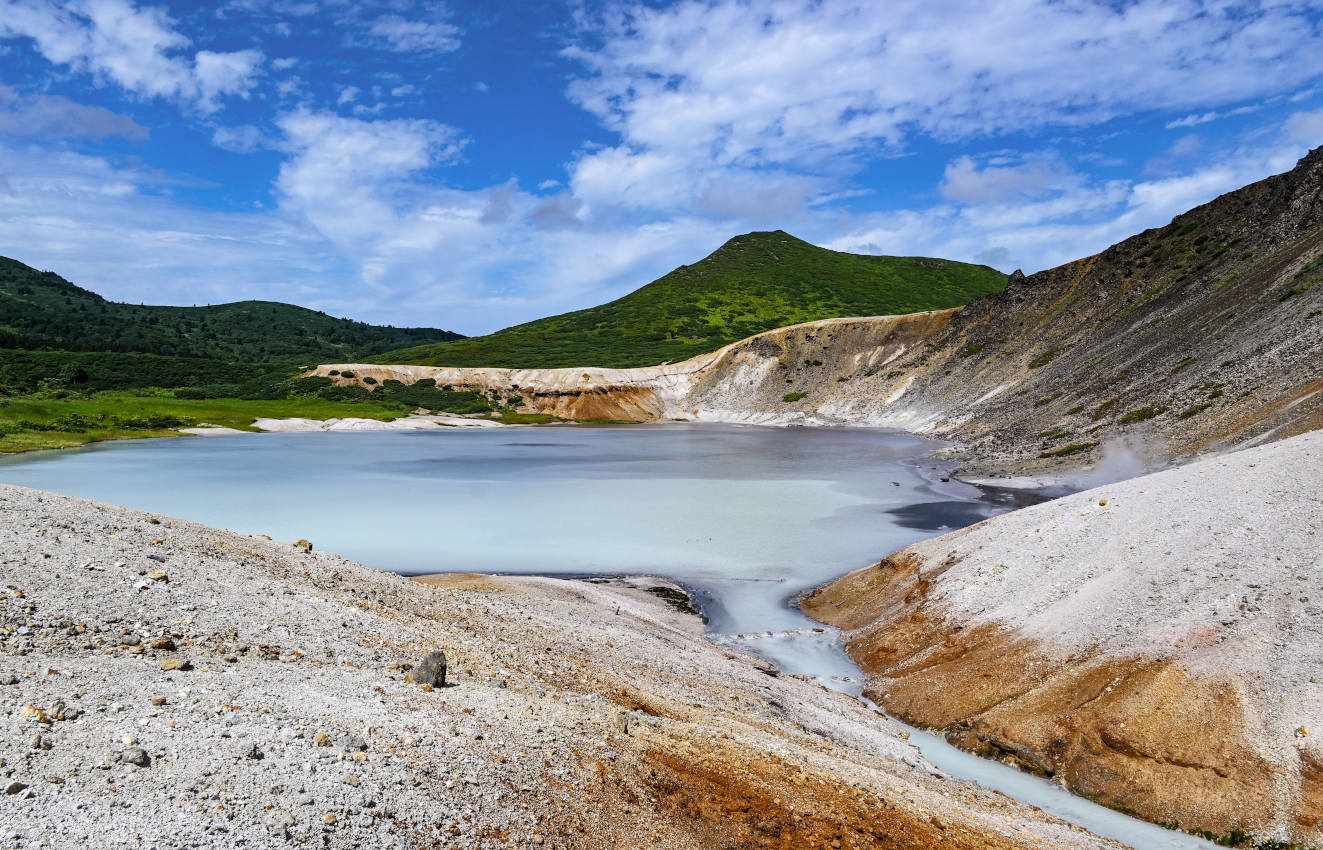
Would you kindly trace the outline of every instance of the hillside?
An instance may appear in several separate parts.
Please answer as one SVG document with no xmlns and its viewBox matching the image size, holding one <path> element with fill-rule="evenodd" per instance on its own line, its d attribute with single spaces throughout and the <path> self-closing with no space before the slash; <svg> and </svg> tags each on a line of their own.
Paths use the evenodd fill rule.
<svg viewBox="0 0 1323 850">
<path fill-rule="evenodd" d="M 943 731 L 952 742 L 1057 778 L 1083 795 L 1157 821 L 1225 836 L 1227 846 L 1323 847 L 1323 752 L 1318 725 L 1323 709 L 1323 612 L 1317 592 L 1323 522 L 1323 432 L 1316 432 L 1083 492 L 998 517 L 906 548 L 871 567 L 847 575 L 810 594 L 800 605 L 809 615 L 844 630 L 845 647 L 869 677 L 865 692 L 893 714 Z"/>
<path fill-rule="evenodd" d="M 1005 289 L 959 308 L 899 317 L 835 319 L 781 328 L 676 364 L 634 369 L 497 370 L 399 366 L 324 365 L 317 372 L 347 384 L 344 373 L 405 382 L 431 378 L 443 384 L 518 395 L 527 409 L 576 416 L 587 410 L 600 417 L 803 424 L 848 424 L 894 427 L 955 441 L 946 453 L 975 476 L 1061 475 L 1102 460 L 1106 444 L 1130 443 L 1129 473 L 1176 458 L 1284 437 L 1323 427 L 1323 165 L 1320 147 L 1289 172 L 1244 187 L 1085 259 L 1027 276 L 1013 274 Z"/>
<path fill-rule="evenodd" d="M 938 259 L 855 255 L 820 248 L 781 231 L 737 235 L 700 262 L 680 268 L 611 303 L 514 326 L 486 336 L 389 352 L 370 359 L 377 363 L 520 368 L 549 368 L 579 366 L 632 367 L 679 361 L 776 327 L 831 317 L 897 314 L 960 306 L 1003 287 L 1007 276 L 991 268 Z"/>
<path fill-rule="evenodd" d="M 142 306 L 109 301 L 50 272 L 41 272 L 15 260 L 0 256 L 0 348 L 143 353 L 214 360 L 256 362 L 295 358 L 320 359 L 366 356 L 399 347 L 462 338 L 456 333 L 430 328 L 395 328 L 330 317 L 321 312 L 277 302 L 247 301 L 200 307 Z"/>
</svg>

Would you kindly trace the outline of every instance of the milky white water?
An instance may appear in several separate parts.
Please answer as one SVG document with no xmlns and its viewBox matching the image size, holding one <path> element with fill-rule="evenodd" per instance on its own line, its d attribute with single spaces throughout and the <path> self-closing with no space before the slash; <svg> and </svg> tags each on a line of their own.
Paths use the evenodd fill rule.
<svg viewBox="0 0 1323 850">
<path fill-rule="evenodd" d="M 0 481 L 124 505 L 281 540 L 309 539 L 319 548 L 404 574 L 469 571 L 554 575 L 655 574 L 678 580 L 698 595 L 715 639 L 758 651 L 788 672 L 809 674 L 840 690 L 859 694 L 858 672 L 833 639 L 789 604 L 799 593 L 919 540 L 1003 511 L 966 484 L 940 482 L 935 463 L 923 458 L 936 444 L 907 435 L 866 429 L 804 429 L 674 424 L 662 426 L 521 428 L 441 431 L 246 435 L 119 442 L 0 459 Z M 914 738 L 930 761 L 958 777 L 972 779 L 1139 848 L 1178 848 L 1210 845 L 1122 816 L 1006 766 L 978 759 L 919 732 Z"/>
</svg>

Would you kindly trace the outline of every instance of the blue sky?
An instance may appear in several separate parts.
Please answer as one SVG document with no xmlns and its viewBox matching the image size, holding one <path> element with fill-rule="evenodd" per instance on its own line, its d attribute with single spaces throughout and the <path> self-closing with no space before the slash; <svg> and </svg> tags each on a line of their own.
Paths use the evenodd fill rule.
<svg viewBox="0 0 1323 850">
<path fill-rule="evenodd" d="M 1316 2 L 1013 0 L 1009 2 L 792 0 L 661 3 L 248 0 L 202 4 L 121 0 L 0 0 L 0 253 L 48 269 L 121 301 L 187 304 L 254 298 L 289 301 L 374 322 L 437 326 L 472 334 L 608 300 L 709 252 L 736 233 L 778 227 L 826 247 L 861 252 L 940 256 L 1032 271 L 1087 255 L 1230 189 L 1284 170 L 1323 139 L 1323 4 Z"/>
</svg>

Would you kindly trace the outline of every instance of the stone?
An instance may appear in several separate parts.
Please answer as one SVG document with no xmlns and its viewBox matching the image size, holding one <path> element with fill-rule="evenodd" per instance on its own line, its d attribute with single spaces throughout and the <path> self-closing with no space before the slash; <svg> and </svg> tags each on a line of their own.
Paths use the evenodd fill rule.
<svg viewBox="0 0 1323 850">
<path fill-rule="evenodd" d="M 365 751 L 367 748 L 367 744 L 361 736 L 357 735 L 350 735 L 341 740 L 341 749 L 348 752 Z"/>
<path fill-rule="evenodd" d="M 150 701 L 153 706 L 162 706 L 166 704 L 167 700 L 165 696 L 158 694 L 151 694 Z"/>
<path fill-rule="evenodd" d="M 305 539 L 300 539 L 292 544 L 294 548 L 298 549 L 306 553 L 310 553 L 313 548 L 313 544 L 309 541 Z"/>
<path fill-rule="evenodd" d="M 167 572 L 163 571 L 155 571 L 148 574 L 148 578 L 151 580 L 165 583 L 169 583 L 169 577 Z"/>
<path fill-rule="evenodd" d="M 318 732 L 314 737 L 315 744 L 320 747 L 329 747 L 331 744 L 331 738 L 324 732 Z"/>
<path fill-rule="evenodd" d="M 27 789 L 28 785 L 20 781 L 15 780 L 7 784 L 4 789 L 4 794 L 10 796 L 18 794 Z"/>
<path fill-rule="evenodd" d="M 328 825 L 333 825 L 338 821 L 334 813 L 328 813 L 323 818 L 324 823 Z"/>
<path fill-rule="evenodd" d="M 360 780 L 358 776 L 354 774 L 346 774 L 343 778 L 343 783 L 356 787 L 360 785 Z"/>
<path fill-rule="evenodd" d="M 241 750 L 242 757 L 252 760 L 261 760 L 265 758 L 265 755 L 258 745 L 253 744 Z"/>
<path fill-rule="evenodd" d="M 160 660 L 159 664 L 161 671 L 187 671 L 192 669 L 191 663 L 188 659 L 178 658 L 165 658 Z"/>
<path fill-rule="evenodd" d="M 20 710 L 20 715 L 23 719 L 32 720 L 42 724 L 49 725 L 52 721 L 47 712 L 37 706 L 27 705 Z"/>
<path fill-rule="evenodd" d="M 140 767 L 148 767 L 151 762 L 151 758 L 145 750 L 139 747 L 129 747 L 119 754 L 118 761 L 121 763 L 134 765 Z"/>
<path fill-rule="evenodd" d="M 173 651 L 176 647 L 175 643 L 171 637 L 160 637 L 152 640 L 149 644 L 151 648 L 156 650 Z"/>
<path fill-rule="evenodd" d="M 412 671 L 414 682 L 421 685 L 431 685 L 435 687 L 445 687 L 447 671 L 447 659 L 443 650 L 436 650 L 426 655 L 417 667 Z"/>
</svg>

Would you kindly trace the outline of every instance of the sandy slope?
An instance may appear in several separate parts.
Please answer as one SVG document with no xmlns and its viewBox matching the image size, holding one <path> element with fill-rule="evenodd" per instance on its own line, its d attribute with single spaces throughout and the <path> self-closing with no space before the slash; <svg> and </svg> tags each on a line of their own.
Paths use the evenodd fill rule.
<svg viewBox="0 0 1323 850">
<path fill-rule="evenodd" d="M 962 744 L 1062 776 L 1076 789 L 1154 818 L 1223 832 L 1238 828 L 1260 835 L 1323 843 L 1323 547 L 1323 431 L 1313 433 L 1085 492 L 999 517 L 907 548 L 874 566 L 843 577 L 806 598 L 804 608 L 813 616 L 846 629 L 848 650 L 870 676 L 869 693 L 894 712 L 943 729 Z"/>
<path fill-rule="evenodd" d="M 141 512 L 13 487 L 0 487 L 0 789 L 0 847 L 204 846 L 709 848 L 778 847 L 976 848 L 1113 846 L 1026 807 L 939 776 L 891 724 L 852 699 L 770 670 L 762 660 L 707 643 L 696 619 L 628 587 L 553 580 L 452 576 L 425 585 L 327 555 Z M 407 681 L 405 666 L 439 645 L 450 655 L 452 686 L 428 692 Z M 171 659 L 187 660 L 191 669 L 163 669 Z"/>
</svg>

